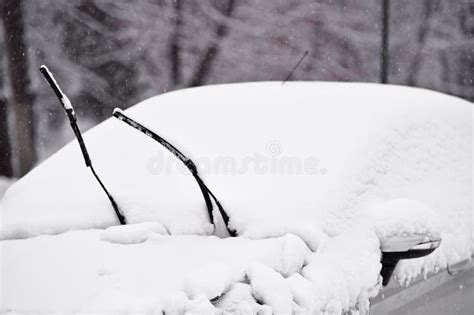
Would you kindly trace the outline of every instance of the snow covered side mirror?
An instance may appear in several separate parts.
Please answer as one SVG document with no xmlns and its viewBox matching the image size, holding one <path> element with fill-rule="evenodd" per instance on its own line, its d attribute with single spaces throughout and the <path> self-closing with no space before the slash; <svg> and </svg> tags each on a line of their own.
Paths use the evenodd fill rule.
<svg viewBox="0 0 474 315">
<path fill-rule="evenodd" d="M 397 238 L 388 240 L 382 244 L 382 268 L 380 273 L 383 279 L 382 286 L 386 286 L 389 282 L 395 268 L 397 264 L 400 260 L 418 258 L 426 256 L 430 254 L 438 248 L 441 242 L 441 239 L 424 241 L 419 237 L 411 238 Z"/>
</svg>

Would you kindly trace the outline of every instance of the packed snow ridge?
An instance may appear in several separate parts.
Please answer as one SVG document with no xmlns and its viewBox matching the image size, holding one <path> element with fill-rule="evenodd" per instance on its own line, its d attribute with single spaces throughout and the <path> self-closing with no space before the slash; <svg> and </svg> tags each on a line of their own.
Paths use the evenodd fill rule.
<svg viewBox="0 0 474 315">
<path fill-rule="evenodd" d="M 416 277 L 443 270 L 449 265 L 471 257 L 473 248 L 472 193 L 472 111 L 470 103 L 453 97 L 419 89 L 368 84 L 330 83 L 269 83 L 265 82 L 204 87 L 165 94 L 145 101 L 125 112 L 145 124 L 178 147 L 195 161 L 205 182 L 219 198 L 230 216 L 230 225 L 240 236 L 223 239 L 210 222 L 198 185 L 174 156 L 147 137 L 113 119 L 108 120 L 83 135 L 94 165 L 127 218 L 129 225 L 119 227 L 112 208 L 83 163 L 77 143 L 72 142 L 12 186 L 0 204 L 2 269 L 0 311 L 58 313 L 88 312 L 105 313 L 125 312 L 179 314 L 239 313 L 244 314 L 339 314 L 352 311 L 368 313 L 370 301 L 381 290 L 380 263 L 382 250 L 406 240 L 442 240 L 440 248 L 427 257 L 401 263 L 395 272 L 395 279 L 406 284 Z"/>
</svg>

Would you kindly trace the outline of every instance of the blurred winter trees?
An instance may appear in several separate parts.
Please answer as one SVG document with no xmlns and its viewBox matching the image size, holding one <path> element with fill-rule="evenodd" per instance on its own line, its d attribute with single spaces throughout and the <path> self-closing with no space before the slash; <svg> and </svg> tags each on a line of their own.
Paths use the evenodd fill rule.
<svg viewBox="0 0 474 315">
<path fill-rule="evenodd" d="M 115 106 L 125 108 L 150 96 L 176 89 L 206 84 L 262 80 L 282 80 L 306 50 L 311 51 L 293 76 L 292 80 L 360 81 L 379 82 L 384 71 L 388 82 L 430 88 L 474 100 L 473 61 L 474 3 L 463 0 L 367 0 L 361 1 L 339 0 L 138 0 L 1 0 L 3 26 L 23 8 L 24 47 L 10 48 L 6 39 L 12 31 L 18 40 L 18 31 L 1 28 L 0 133 L 0 175 L 10 175 L 3 166 L 12 158 L 7 139 L 11 143 L 15 173 L 21 176 L 29 167 L 21 157 L 21 148 L 30 145 L 32 152 L 25 159 L 35 162 L 35 152 L 43 159 L 72 138 L 59 106 L 37 70 L 42 63 L 48 65 L 76 107 L 82 128 L 86 128 L 108 117 Z M 384 37 L 388 45 L 386 69 L 380 69 Z M 391 13 L 387 16 L 388 33 L 383 32 L 383 11 Z M 30 108 L 34 108 L 34 116 L 29 116 Z M 33 144 L 27 142 L 29 138 L 35 139 Z"/>
</svg>

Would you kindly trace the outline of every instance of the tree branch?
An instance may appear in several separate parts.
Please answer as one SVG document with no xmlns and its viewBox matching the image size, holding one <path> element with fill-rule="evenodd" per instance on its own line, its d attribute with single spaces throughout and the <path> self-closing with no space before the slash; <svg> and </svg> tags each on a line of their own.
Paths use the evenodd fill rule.
<svg viewBox="0 0 474 315">
<path fill-rule="evenodd" d="M 215 38 L 208 46 L 205 50 L 201 58 L 189 84 L 187 85 L 190 87 L 202 85 L 202 84 L 208 76 L 214 62 L 219 52 L 219 45 L 222 40 L 227 36 L 228 32 L 228 27 L 226 22 L 222 21 L 217 24 L 215 34 L 216 32 Z M 226 18 L 230 18 L 232 16 L 235 5 L 235 0 L 228 0 L 227 6 L 223 13 Z"/>
</svg>

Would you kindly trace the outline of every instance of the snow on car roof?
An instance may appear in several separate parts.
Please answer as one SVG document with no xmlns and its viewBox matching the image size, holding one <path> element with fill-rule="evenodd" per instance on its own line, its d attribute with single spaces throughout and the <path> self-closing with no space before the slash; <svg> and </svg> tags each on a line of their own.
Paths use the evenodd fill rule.
<svg viewBox="0 0 474 315">
<path fill-rule="evenodd" d="M 111 118 L 85 133 L 84 137 L 97 170 L 132 225 L 107 229 L 72 232 L 56 236 L 2 242 L 8 273 L 21 278 L 31 264 L 15 265 L 12 259 L 36 246 L 54 248 L 51 253 L 36 249 L 31 255 L 47 264 L 56 255 L 73 255 L 66 243 L 78 244 L 78 262 L 64 261 L 68 268 L 43 270 L 54 280 L 76 269 L 90 276 L 70 278 L 72 285 L 58 311 L 115 311 L 117 296 L 123 302 L 118 309 L 128 311 L 182 306 L 208 311 L 214 307 L 248 307 L 255 311 L 264 304 L 283 313 L 301 308 L 334 311 L 365 307 L 366 300 L 379 291 L 380 241 L 409 234 L 443 239 L 441 248 L 426 259 L 401 264 L 395 273 L 400 281 L 444 267 L 451 261 L 471 257 L 472 231 L 472 185 L 471 181 L 472 111 L 470 103 L 457 98 L 421 89 L 358 83 L 290 82 L 264 82 L 213 86 L 176 91 L 148 99 L 124 112 L 143 123 L 171 142 L 196 162 L 205 181 L 223 204 L 230 217 L 230 223 L 240 236 L 238 241 L 216 239 L 211 246 L 206 239 L 213 232 L 199 188 L 173 155 L 143 135 Z M 1 204 L 1 238 L 6 240 L 83 229 L 106 228 L 117 224 L 112 208 L 83 163 L 78 145 L 74 141 L 11 186 Z M 4 287 L 7 298 L 2 308 L 20 307 L 19 291 L 25 285 Z M 28 287 L 29 309 L 49 311 L 54 303 L 33 297 L 38 290 Z M 238 269 L 233 262 L 237 258 L 218 254 L 228 246 L 235 256 L 248 258 Z M 274 251 L 267 245 L 249 245 L 269 237 L 281 249 Z M 203 269 L 220 271 L 207 282 L 198 276 Z M 74 292 L 93 286 L 95 293 L 74 297 Z M 112 266 L 111 277 L 100 271 L 103 264 Z M 32 278 L 22 280 L 42 282 L 36 271 Z M 47 287 L 45 294 L 55 296 L 56 289 Z M 196 262 L 197 249 L 202 249 L 202 261 Z M 173 248 L 182 248 L 182 254 L 173 257 Z M 167 263 L 160 264 L 159 255 L 165 255 Z M 141 259 L 127 260 L 131 252 Z M 159 283 L 170 269 L 169 280 Z M 101 260 L 94 256 L 103 251 Z M 295 260 L 284 263 L 291 255 Z"/>
</svg>

